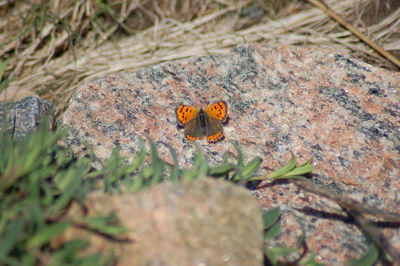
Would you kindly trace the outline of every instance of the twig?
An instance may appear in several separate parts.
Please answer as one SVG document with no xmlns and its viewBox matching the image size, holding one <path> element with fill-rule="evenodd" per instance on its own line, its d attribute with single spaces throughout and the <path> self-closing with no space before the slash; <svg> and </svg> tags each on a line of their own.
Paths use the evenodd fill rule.
<svg viewBox="0 0 400 266">
<path fill-rule="evenodd" d="M 292 183 L 305 190 L 319 195 L 329 199 L 337 203 L 348 213 L 355 219 L 365 233 L 367 233 L 370 237 L 385 254 L 387 259 L 391 261 L 395 265 L 400 265 L 400 255 L 389 243 L 380 231 L 365 218 L 363 214 L 370 214 L 381 217 L 387 221 L 392 222 L 400 222 L 400 215 L 385 212 L 371 207 L 367 207 L 350 198 L 344 197 L 322 188 L 306 179 L 301 178 L 288 178 L 287 180 Z"/>
<path fill-rule="evenodd" d="M 386 51 L 380 46 L 362 33 L 350 24 L 348 23 L 333 11 L 330 9 L 325 5 L 318 0 L 307 0 L 311 3 L 326 13 L 334 19 L 339 23 L 350 31 L 372 48 L 387 59 L 400 68 L 400 60 L 398 59 L 394 56 Z"/>
<path fill-rule="evenodd" d="M 354 218 L 363 230 L 371 239 L 385 254 L 387 259 L 393 263 L 393 265 L 400 265 L 400 254 L 390 244 L 386 239 L 381 231 L 374 226 L 366 219 L 362 213 L 357 210 L 353 209 L 346 209 L 342 206 L 346 211 L 349 214 Z"/>
</svg>

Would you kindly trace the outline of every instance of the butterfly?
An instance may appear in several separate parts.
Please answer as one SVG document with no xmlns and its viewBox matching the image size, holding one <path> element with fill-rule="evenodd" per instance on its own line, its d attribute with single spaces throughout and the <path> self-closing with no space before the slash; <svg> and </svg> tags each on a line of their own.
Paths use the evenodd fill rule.
<svg viewBox="0 0 400 266">
<path fill-rule="evenodd" d="M 222 123 L 226 121 L 227 117 L 227 103 L 224 101 L 218 101 L 208 106 L 204 109 L 198 109 L 192 106 L 185 105 L 181 105 L 176 108 L 176 112 L 177 120 L 179 125 L 184 127 L 185 136 L 188 140 L 193 141 L 201 138 L 205 136 L 207 137 L 208 142 L 216 142 L 222 139 L 224 135 L 223 132 L 223 127 Z"/>
</svg>

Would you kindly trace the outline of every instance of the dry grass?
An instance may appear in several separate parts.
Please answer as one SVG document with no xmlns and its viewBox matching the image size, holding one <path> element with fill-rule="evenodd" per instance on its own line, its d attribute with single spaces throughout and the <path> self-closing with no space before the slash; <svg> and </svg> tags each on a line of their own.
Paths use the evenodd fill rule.
<svg viewBox="0 0 400 266">
<path fill-rule="evenodd" d="M 350 50 L 354 55 L 374 65 L 393 69 L 397 67 L 385 59 L 358 38 L 319 9 L 306 1 L 251 0 L 166 0 L 106 1 L 102 4 L 94 0 L 42 1 L 35 0 L 28 3 L 24 1 L 0 1 L 0 57 L 10 61 L 5 75 L 15 77 L 8 90 L 8 94 L 18 90 L 33 91 L 57 104 L 59 114 L 63 110 L 76 87 L 90 80 L 118 71 L 128 71 L 165 61 L 208 54 L 225 53 L 231 48 L 243 43 L 258 42 L 273 44 L 311 45 L 321 45 Z M 326 5 L 352 25 L 386 50 L 400 56 L 400 9 L 398 1 L 392 0 L 385 1 L 365 0 L 354 1 L 348 0 L 325 0 Z"/>
</svg>

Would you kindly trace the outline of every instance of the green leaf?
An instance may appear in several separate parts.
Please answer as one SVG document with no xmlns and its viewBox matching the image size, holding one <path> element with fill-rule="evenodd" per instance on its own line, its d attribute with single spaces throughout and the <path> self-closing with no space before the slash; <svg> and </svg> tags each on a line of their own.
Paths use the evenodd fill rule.
<svg viewBox="0 0 400 266">
<path fill-rule="evenodd" d="M 83 251 L 85 252 L 89 244 L 85 241 L 79 240 L 73 240 L 63 244 L 63 248 L 60 249 L 51 254 L 51 260 L 50 265 L 79 265 L 83 266 L 96 265 L 107 265 L 101 262 L 102 256 L 100 253 L 94 254 L 82 255 L 78 255 L 78 252 Z"/>
<path fill-rule="evenodd" d="M 80 180 L 81 175 L 78 173 L 82 173 L 84 172 L 84 168 L 82 165 L 82 161 L 79 161 L 79 163 L 80 167 L 74 168 L 69 168 L 65 170 L 58 173 L 55 178 L 55 183 L 58 189 L 62 192 L 66 190 L 70 185 L 76 183 L 76 182 L 79 177 Z"/>
<path fill-rule="evenodd" d="M 355 266 L 360 265 L 367 266 L 374 265 L 377 260 L 379 256 L 379 251 L 377 248 L 374 244 L 372 244 L 367 251 L 361 258 L 357 259 L 352 259 L 349 261 L 349 265 L 351 266 Z"/>
<path fill-rule="evenodd" d="M 34 266 L 36 262 L 36 259 L 34 255 L 29 253 L 27 254 L 26 254 L 22 256 L 22 260 L 20 264 L 20 265 L 25 266 Z"/>
<path fill-rule="evenodd" d="M 143 188 L 144 182 L 143 177 L 140 175 L 136 175 L 133 179 L 133 181 L 129 188 L 129 191 L 132 192 L 136 192 Z"/>
<path fill-rule="evenodd" d="M 260 157 L 256 157 L 252 160 L 243 168 L 242 173 L 242 177 L 246 180 L 252 177 L 253 175 L 258 169 L 261 163 L 262 159 Z"/>
<path fill-rule="evenodd" d="M 164 162 L 161 160 L 157 160 L 159 161 L 153 162 L 153 164 L 154 170 L 150 184 L 155 184 L 161 181 L 163 176 L 164 168 Z"/>
<path fill-rule="evenodd" d="M 172 156 L 173 157 L 174 165 L 171 169 L 170 180 L 174 182 L 180 181 L 179 180 L 179 165 L 177 155 L 175 149 L 174 149 L 170 146 L 168 146 Z"/>
<path fill-rule="evenodd" d="M 115 235 L 125 233 L 127 232 L 127 229 L 121 225 L 115 224 L 118 220 L 116 215 L 115 213 L 111 213 L 108 217 L 103 216 L 91 217 L 84 220 L 92 230 L 95 230 L 102 233 L 111 235 Z"/>
<path fill-rule="evenodd" d="M 51 187 L 49 183 L 45 182 L 42 182 L 41 185 L 41 187 L 43 195 L 41 201 L 42 199 L 42 204 L 45 206 L 49 206 L 53 201 L 53 192 Z"/>
<path fill-rule="evenodd" d="M 36 227 L 41 228 L 44 226 L 45 226 L 45 218 L 40 205 L 39 200 L 41 199 L 37 198 L 35 199 L 28 199 L 26 200 L 27 204 L 26 203 L 27 211 L 30 216 L 31 223 L 35 225 Z"/>
<path fill-rule="evenodd" d="M 154 168 L 152 166 L 148 166 L 144 168 L 141 172 L 141 175 L 142 173 L 144 179 L 149 179 L 152 175 L 154 171 Z"/>
<path fill-rule="evenodd" d="M 227 175 L 233 168 L 231 164 L 229 163 L 223 163 L 221 164 L 210 168 L 208 174 L 211 176 L 217 177 L 218 176 Z"/>
<path fill-rule="evenodd" d="M 22 218 L 14 221 L 11 221 L 9 225 L 6 228 L 5 232 L 0 232 L 4 235 L 0 238 L 0 258 L 7 256 L 17 242 L 19 237 L 23 237 L 21 235 L 25 225 L 25 221 Z"/>
<path fill-rule="evenodd" d="M 298 176 L 306 174 L 311 172 L 316 169 L 315 168 L 315 167 L 311 165 L 306 165 L 308 166 L 297 167 L 291 171 L 281 176 L 283 177 Z"/>
<path fill-rule="evenodd" d="M 243 154 L 238 145 L 237 144 L 232 142 L 232 144 L 235 148 L 237 152 L 238 156 L 237 154 L 237 166 L 240 167 L 244 166 L 244 161 Z"/>
<path fill-rule="evenodd" d="M 48 242 L 52 239 L 62 234 L 65 230 L 71 223 L 69 222 L 56 222 L 44 228 L 38 232 L 28 241 L 28 245 L 34 247 L 39 247 L 44 244 Z"/>
<path fill-rule="evenodd" d="M 162 179 L 162 177 L 164 170 L 164 162 L 160 159 L 159 158 L 157 148 L 154 142 L 149 138 L 149 139 L 151 150 L 152 165 L 153 169 L 151 184 L 154 184 L 158 182 Z"/>
<path fill-rule="evenodd" d="M 196 178 L 199 178 L 200 176 L 204 176 L 203 177 L 207 174 L 208 170 L 208 163 L 205 158 L 203 153 L 198 145 L 196 143 L 196 152 L 194 160 L 193 166 L 191 169 L 187 169 L 183 171 L 183 181 L 185 182 L 189 182 Z"/>
<path fill-rule="evenodd" d="M 192 169 L 199 169 L 200 167 L 201 162 L 205 159 L 204 154 L 198 145 L 197 143 L 196 145 L 196 151 Z"/>
<path fill-rule="evenodd" d="M 187 169 L 183 170 L 182 174 L 183 180 L 183 182 L 189 182 L 195 179 L 198 175 L 196 169 L 192 169 L 194 168 L 190 169 Z"/>
<path fill-rule="evenodd" d="M 287 247 L 266 247 L 265 252 L 265 253 L 267 257 L 273 265 L 277 265 L 278 258 L 287 256 L 297 251 L 298 250 L 293 248 Z"/>
<path fill-rule="evenodd" d="M 300 167 L 312 165 L 313 160 L 312 156 L 310 159 L 301 165 L 297 166 Z"/>
<path fill-rule="evenodd" d="M 296 163 L 296 156 L 292 153 L 291 152 L 292 156 L 290 160 L 286 165 L 275 171 L 269 174 L 268 173 L 268 178 L 274 178 L 282 176 L 290 171 L 295 167 Z"/>
<path fill-rule="evenodd" d="M 146 155 L 146 149 L 142 141 L 140 139 L 140 151 L 134 158 L 131 164 L 131 168 L 130 166 L 129 171 L 131 173 L 137 170 L 142 163 L 144 162 Z"/>
<path fill-rule="evenodd" d="M 203 178 L 207 176 L 207 172 L 209 171 L 208 162 L 206 159 L 202 159 L 204 160 L 201 160 L 198 170 L 198 173 L 197 178 Z"/>
<path fill-rule="evenodd" d="M 271 239 L 277 237 L 281 232 L 281 226 L 279 222 L 276 223 L 266 231 L 264 236 L 266 240 L 267 239 Z"/>
<path fill-rule="evenodd" d="M 281 208 L 277 207 L 270 210 L 263 215 L 264 229 L 266 229 L 270 227 L 277 222 L 281 214 L 280 209 Z"/>
<path fill-rule="evenodd" d="M 50 213 L 54 214 L 61 210 L 64 207 L 76 196 L 81 188 L 82 184 L 82 179 L 85 174 L 88 170 L 88 166 L 86 165 L 87 161 L 78 160 L 76 167 L 73 168 L 71 167 L 66 170 L 59 173 L 56 178 L 58 187 L 62 192 L 55 202 L 51 207 Z"/>
<path fill-rule="evenodd" d="M 265 250 L 265 256 L 268 258 L 269 262 L 270 263 L 264 263 L 267 265 L 277 265 L 278 260 L 278 256 L 276 256 L 274 252 L 271 249 L 271 248 L 266 247 Z"/>
</svg>

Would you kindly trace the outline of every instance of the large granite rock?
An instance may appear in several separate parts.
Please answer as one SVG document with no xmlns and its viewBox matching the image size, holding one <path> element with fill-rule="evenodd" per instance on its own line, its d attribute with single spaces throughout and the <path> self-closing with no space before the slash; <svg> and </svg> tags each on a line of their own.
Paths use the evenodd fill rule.
<svg viewBox="0 0 400 266">
<path fill-rule="evenodd" d="M 222 161 L 224 153 L 235 154 L 235 149 L 229 142 L 237 142 L 247 157 L 262 156 L 263 162 L 259 173 L 265 173 L 277 168 L 287 162 L 292 150 L 302 162 L 312 156 L 317 167 L 312 176 L 312 181 L 342 195 L 377 208 L 390 212 L 400 213 L 400 74 L 381 69 L 355 59 L 344 52 L 318 47 L 292 47 L 288 46 L 266 47 L 259 45 L 234 48 L 230 54 L 202 57 L 164 63 L 129 73 L 117 73 L 79 87 L 63 117 L 63 124 L 73 128 L 69 141 L 78 147 L 84 142 L 90 143 L 99 158 L 106 159 L 114 146 L 120 146 L 123 155 L 133 155 L 139 148 L 139 139 L 149 135 L 153 140 L 167 142 L 176 149 L 182 166 L 190 165 L 195 148 L 184 139 L 183 130 L 177 127 L 174 110 L 181 103 L 200 107 L 217 100 L 225 100 L 228 104 L 229 120 L 224 129 L 226 138 L 217 144 L 209 144 L 203 139 L 198 142 L 207 154 L 212 164 Z M 310 250 L 317 252 L 317 260 L 331 265 L 344 264 L 351 258 L 357 257 L 364 253 L 369 244 L 356 224 L 346 222 L 346 216 L 336 204 L 313 194 L 304 192 L 294 185 L 285 183 L 275 183 L 254 192 L 261 205 L 267 208 L 279 206 L 283 211 L 283 232 L 277 244 L 294 244 L 301 231 L 296 219 L 301 220 L 305 226 Z M 381 228 L 391 244 L 400 252 L 400 229 L 387 224 Z M 172 162 L 168 149 L 160 146 L 160 153 L 165 160 Z"/>
</svg>

